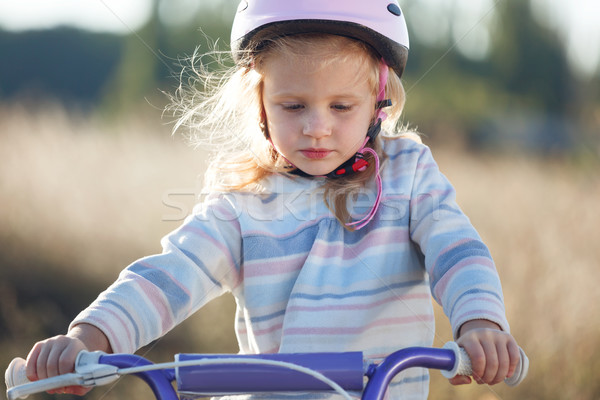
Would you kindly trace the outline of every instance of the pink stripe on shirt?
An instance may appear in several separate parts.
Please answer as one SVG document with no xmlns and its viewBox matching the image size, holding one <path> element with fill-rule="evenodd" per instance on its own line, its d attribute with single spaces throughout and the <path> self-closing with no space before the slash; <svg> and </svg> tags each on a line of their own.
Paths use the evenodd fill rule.
<svg viewBox="0 0 600 400">
<path fill-rule="evenodd" d="M 395 318 L 388 318 L 376 320 L 365 326 L 353 327 L 302 327 L 288 328 L 284 330 L 284 335 L 350 335 L 363 334 L 364 332 L 373 328 L 385 326 L 397 326 L 423 322 L 431 323 L 434 319 L 433 315 L 414 315 L 414 316 Z"/>
<path fill-rule="evenodd" d="M 359 242 L 353 245 L 341 242 L 328 243 L 321 241 L 316 241 L 311 250 L 311 254 L 324 258 L 331 257 L 338 255 L 343 255 L 343 260 L 350 260 L 355 258 L 357 254 L 361 254 L 371 248 L 385 246 L 389 246 L 390 242 L 400 243 L 404 243 L 408 241 L 407 228 L 398 228 L 396 229 L 385 229 L 374 231 Z"/>
<path fill-rule="evenodd" d="M 142 290 L 146 295 L 152 306 L 156 311 L 159 315 L 162 328 L 163 331 L 169 330 L 174 323 L 170 309 L 165 303 L 166 300 L 163 295 L 163 292 L 150 282 L 143 279 L 136 281 L 140 286 Z"/>
<path fill-rule="evenodd" d="M 482 266 L 495 272 L 495 267 L 493 261 L 486 257 L 476 256 L 472 256 L 462 260 L 456 264 L 441 277 L 437 283 L 434 289 L 435 297 L 440 298 L 445 291 L 449 283 L 457 272 L 465 271 L 462 268 L 470 267 L 471 266 L 475 267 Z"/>
<path fill-rule="evenodd" d="M 348 304 L 343 305 L 337 304 L 318 306 L 292 306 L 288 307 L 287 311 L 322 311 L 345 310 L 362 310 L 374 308 L 381 305 L 400 300 L 402 301 L 415 300 L 428 300 L 431 296 L 427 293 L 419 293 L 415 294 L 412 294 L 400 296 L 395 296 L 383 299 L 372 303 Z"/>
</svg>

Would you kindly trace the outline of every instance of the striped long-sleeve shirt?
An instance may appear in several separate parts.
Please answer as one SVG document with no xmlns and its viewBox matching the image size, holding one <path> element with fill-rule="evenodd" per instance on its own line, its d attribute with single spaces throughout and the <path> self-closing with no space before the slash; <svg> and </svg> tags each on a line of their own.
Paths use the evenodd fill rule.
<svg viewBox="0 0 600 400">
<path fill-rule="evenodd" d="M 197 206 L 181 227 L 164 238 L 163 253 L 138 260 L 123 271 L 118 280 L 72 323 L 92 323 L 106 334 L 114 352 L 131 352 L 161 336 L 212 299 L 226 292 L 232 292 L 238 302 L 235 328 L 241 353 L 333 351 L 363 351 L 367 357 L 378 357 L 407 346 L 431 346 L 434 336 L 434 320 L 431 296 L 442 305 L 455 333 L 464 322 L 474 319 L 489 319 L 508 331 L 499 279 L 488 249 L 456 203 L 454 189 L 440 172 L 428 147 L 406 139 L 384 140 L 385 161 L 382 167 L 383 192 L 380 206 L 373 220 L 363 229 L 350 232 L 335 219 L 323 200 L 322 178 L 306 178 L 288 175 L 272 175 L 264 180 L 262 193 L 212 193 Z M 402 373 L 392 389 L 393 398 L 422 399 L 428 397 L 428 371 L 418 369 Z M 369 210 L 375 200 L 375 182 L 349 203 L 356 218 Z"/>
</svg>

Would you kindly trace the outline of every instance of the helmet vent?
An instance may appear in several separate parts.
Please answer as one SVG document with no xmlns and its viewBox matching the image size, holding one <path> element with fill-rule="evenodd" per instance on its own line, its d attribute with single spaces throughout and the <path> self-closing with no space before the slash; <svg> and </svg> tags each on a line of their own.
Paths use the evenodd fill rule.
<svg viewBox="0 0 600 400">
<path fill-rule="evenodd" d="M 243 11 L 247 9 L 249 5 L 248 2 L 249 1 L 243 0 L 239 3 L 237 10 L 238 13 Z M 389 7 L 388 8 L 389 10 Z"/>
<path fill-rule="evenodd" d="M 392 14 L 396 16 L 401 16 L 401 10 L 398 5 L 394 3 L 390 3 L 387 7 L 387 10 Z"/>
</svg>

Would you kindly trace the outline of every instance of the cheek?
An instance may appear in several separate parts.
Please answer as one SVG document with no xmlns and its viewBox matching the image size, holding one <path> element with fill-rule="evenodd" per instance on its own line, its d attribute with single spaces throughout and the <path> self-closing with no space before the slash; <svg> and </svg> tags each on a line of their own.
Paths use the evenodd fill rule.
<svg viewBox="0 0 600 400">
<path fill-rule="evenodd" d="M 281 132 L 288 132 L 299 126 L 300 122 L 299 118 L 295 114 L 291 114 L 280 109 L 275 109 L 273 110 L 267 110 L 266 117 L 267 115 L 267 125 L 270 130 L 275 130 Z"/>
<path fill-rule="evenodd" d="M 350 122 L 344 125 L 348 136 L 352 136 L 354 138 L 365 138 L 372 121 L 372 114 L 365 112 L 363 112 L 362 115 L 358 116 Z"/>
<path fill-rule="evenodd" d="M 273 116 L 267 119 L 267 125 L 270 136 L 272 141 L 277 145 L 289 143 L 293 140 L 293 124 L 288 120 L 284 118 L 278 118 L 277 116 Z"/>
</svg>

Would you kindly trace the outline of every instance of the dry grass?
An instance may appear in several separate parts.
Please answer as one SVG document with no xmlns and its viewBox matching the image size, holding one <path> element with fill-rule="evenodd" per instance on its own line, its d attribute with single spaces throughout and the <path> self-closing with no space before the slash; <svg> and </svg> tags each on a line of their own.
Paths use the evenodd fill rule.
<svg viewBox="0 0 600 400">
<path fill-rule="evenodd" d="M 600 399 L 600 383 L 597 378 L 600 370 L 600 292 L 597 287 L 600 277 L 600 248 L 597 244 L 600 228 L 600 177 L 596 169 L 578 170 L 563 162 L 531 159 L 522 156 L 510 158 L 473 156 L 442 152 L 438 158 L 439 163 L 458 189 L 459 201 L 491 249 L 503 282 L 507 310 L 513 333 L 530 356 L 531 366 L 529 378 L 520 388 L 508 389 L 501 385 L 476 391 L 483 398 L 520 399 Z M 438 385 L 439 395 L 432 398 L 440 398 L 445 389 Z"/>
<path fill-rule="evenodd" d="M 32 343 L 45 335 L 60 333 L 64 325 L 43 325 L 40 312 L 68 321 L 69 315 L 50 305 L 65 292 L 77 292 L 76 285 L 87 296 L 64 300 L 76 303 L 77 309 L 96 293 L 87 293 L 113 280 L 120 269 L 139 256 L 159 251 L 159 238 L 178 225 L 178 209 L 164 204 L 182 203 L 182 207 L 190 209 L 205 163 L 203 155 L 169 135 L 169 129 L 154 116 L 139 118 L 111 126 L 95 120 L 70 116 L 57 107 L 33 113 L 17 105 L 0 107 L 0 199 L 0 244 L 3 255 L 0 261 L 1 363 L 5 366 L 13 356 L 23 355 Z M 434 371 L 431 388 L 433 399 L 467 398 L 476 399 L 600 399 L 600 340 L 600 290 L 596 289 L 600 279 L 598 234 L 600 230 L 600 180 L 596 171 L 578 171 L 565 163 L 472 154 L 455 150 L 433 149 L 442 168 L 458 189 L 459 201 L 492 250 L 504 285 L 507 309 L 513 332 L 531 358 L 530 378 L 519 388 L 469 386 L 454 389 Z M 166 353 L 177 351 L 235 351 L 231 329 L 231 300 L 223 299 L 169 335 L 150 351 L 150 357 L 161 361 Z M 93 397 L 117 398 L 137 389 L 123 386 L 104 397 L 105 389 L 94 390 Z M 438 317 L 437 346 L 451 338 L 445 320 Z M 45 290 L 44 309 L 28 297 Z M 48 273 L 46 283 L 36 286 L 35 271 Z"/>
<path fill-rule="evenodd" d="M 199 175 L 203 169 L 204 157 L 201 153 L 192 151 L 179 140 L 169 135 L 168 128 L 155 118 L 142 117 L 116 125 L 105 125 L 100 122 L 67 115 L 60 107 L 45 109 L 42 113 L 30 114 L 22 107 L 14 106 L 0 111 L 0 130 L 2 169 L 0 173 L 0 190 L 4 199 L 0 222 L 3 234 L 10 233 L 10 239 L 28 243 L 34 241 L 38 249 L 50 257 L 70 258 L 70 264 L 82 263 L 86 265 L 86 273 L 103 275 L 117 271 L 118 266 L 107 266 L 112 257 L 135 254 L 158 250 L 156 238 L 177 225 L 164 220 L 178 211 L 163 205 L 163 196 L 169 195 L 170 200 L 180 200 L 191 204 Z"/>
</svg>

